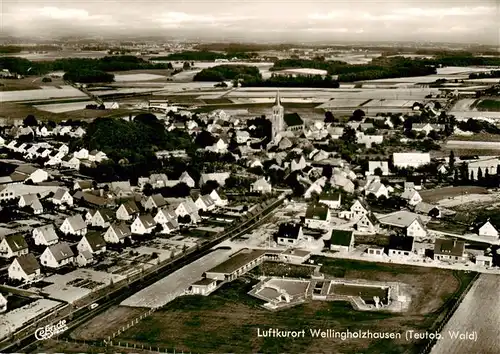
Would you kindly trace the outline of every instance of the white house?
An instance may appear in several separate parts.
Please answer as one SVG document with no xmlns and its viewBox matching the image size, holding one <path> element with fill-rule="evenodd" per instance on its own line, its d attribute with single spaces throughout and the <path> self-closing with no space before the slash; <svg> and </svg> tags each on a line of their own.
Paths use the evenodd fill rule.
<svg viewBox="0 0 500 354">
<path fill-rule="evenodd" d="M 61 232 L 65 234 L 79 235 L 84 236 L 87 232 L 87 226 L 81 215 L 77 214 L 66 218 L 60 228 Z"/>
<path fill-rule="evenodd" d="M 351 252 L 354 248 L 354 235 L 353 231 L 333 229 L 331 233 L 330 244 L 330 250 L 340 252 Z"/>
<path fill-rule="evenodd" d="M 37 260 L 33 254 L 28 253 L 24 255 L 17 257 L 11 264 L 8 269 L 8 275 L 10 279 L 21 280 L 28 282 L 32 282 L 37 280 L 41 278 L 41 274 L 40 267 Z"/>
<path fill-rule="evenodd" d="M 329 207 L 325 204 L 319 203 L 314 203 L 309 205 L 306 211 L 305 218 L 305 226 L 310 228 L 317 229 L 326 229 L 330 226 L 330 222 L 331 216 Z"/>
<path fill-rule="evenodd" d="M 467 260 L 465 249 L 465 241 L 458 241 L 454 239 L 444 239 L 436 238 L 434 246 L 434 259 L 436 260 L 454 263 L 459 262 L 463 262 Z"/>
<path fill-rule="evenodd" d="M 88 157 L 89 161 L 94 161 L 98 163 L 99 163 L 107 159 L 107 155 L 104 152 L 96 150 L 92 150 L 89 154 Z"/>
<path fill-rule="evenodd" d="M 369 209 L 368 208 L 364 203 L 359 200 L 356 200 L 348 211 L 343 211 L 340 213 L 340 217 L 347 219 L 353 220 L 354 219 L 358 219 L 363 215 L 365 215 L 369 213 Z"/>
<path fill-rule="evenodd" d="M 42 214 L 44 209 L 36 194 L 27 194 L 22 196 L 21 195 L 18 205 L 20 208 L 27 207 L 31 207 L 32 211 L 36 215 Z"/>
<path fill-rule="evenodd" d="M 337 193 L 333 192 L 335 193 L 322 193 L 319 198 L 319 202 L 325 204 L 331 209 L 340 209 L 341 205 L 341 193 Z"/>
<path fill-rule="evenodd" d="M 227 199 L 223 199 L 215 189 L 208 195 L 215 201 L 216 206 L 225 206 L 228 204 L 228 200 Z"/>
<path fill-rule="evenodd" d="M 411 236 L 417 239 L 420 238 L 425 238 L 427 235 L 427 231 L 423 223 L 418 214 L 403 210 L 395 212 L 388 214 L 379 216 L 378 219 L 381 225 L 391 228 L 402 229 L 404 230 L 407 236 Z"/>
<path fill-rule="evenodd" d="M 78 151 L 75 151 L 72 155 L 78 159 L 88 159 L 89 157 L 89 151 L 87 149 L 83 148 Z"/>
<path fill-rule="evenodd" d="M 154 219 L 157 224 L 165 224 L 169 222 L 177 222 L 177 216 L 178 216 L 175 211 L 172 211 L 167 208 L 161 208 L 157 213 L 154 218 Z"/>
<path fill-rule="evenodd" d="M 3 313 L 7 311 L 7 300 L 0 292 L 0 313 Z"/>
<path fill-rule="evenodd" d="M 37 169 L 29 175 L 28 179 L 32 180 L 34 184 L 39 183 L 49 180 L 49 173 L 45 171 L 42 169 Z"/>
<path fill-rule="evenodd" d="M 127 224 L 123 223 L 113 223 L 107 230 L 104 235 L 104 240 L 108 243 L 118 244 L 119 243 L 124 243 L 126 238 L 131 236 L 131 231 Z"/>
<path fill-rule="evenodd" d="M 265 179 L 267 178 L 262 177 L 256 181 L 250 186 L 250 190 L 251 192 L 266 193 L 271 193 L 272 191 L 272 185 Z"/>
<path fill-rule="evenodd" d="M 376 228 L 377 222 L 376 218 L 371 213 L 367 213 L 360 216 L 358 220 L 356 220 L 354 225 L 353 225 L 355 229 L 358 233 L 367 234 L 374 234 L 377 230 Z"/>
<path fill-rule="evenodd" d="M 57 235 L 53 225 L 52 224 L 48 224 L 48 225 L 41 226 L 34 229 L 32 233 L 35 245 L 40 245 L 49 246 L 58 243 L 59 239 Z"/>
<path fill-rule="evenodd" d="M 153 218 L 150 214 L 144 214 L 146 215 L 141 215 L 137 216 L 131 226 L 131 232 L 134 234 L 144 235 L 145 234 L 151 234 L 155 228 L 156 224 Z"/>
<path fill-rule="evenodd" d="M 225 185 L 225 181 L 230 177 L 230 172 L 219 172 L 215 173 L 202 173 L 200 177 L 199 185 L 200 187 L 210 180 L 216 181 L 219 185 L 219 186 L 223 186 Z"/>
<path fill-rule="evenodd" d="M 134 201 L 130 200 L 120 205 L 116 212 L 116 218 L 120 220 L 131 220 L 134 216 L 138 215 L 140 211 L 137 205 Z"/>
<path fill-rule="evenodd" d="M 27 242 L 21 234 L 9 234 L 11 235 L 6 235 L 4 239 L 0 243 L 0 257 L 7 258 L 17 257 L 29 253 Z"/>
<path fill-rule="evenodd" d="M 80 252 L 79 253 L 76 258 L 76 262 L 79 267 L 83 267 L 87 266 L 96 262 L 96 260 L 91 252 L 87 251 L 88 250 L 84 250 Z"/>
<path fill-rule="evenodd" d="M 411 256 L 414 252 L 414 238 L 410 236 L 396 236 L 392 235 L 389 241 L 389 245 L 387 248 L 387 252 L 389 257 L 400 258 L 407 258 Z"/>
<path fill-rule="evenodd" d="M 90 222 L 93 227 L 98 227 L 105 228 L 109 227 L 114 218 L 114 214 L 115 214 L 112 210 L 106 209 L 97 209 L 91 218 Z"/>
<path fill-rule="evenodd" d="M 82 237 L 82 238 L 77 245 L 77 248 L 79 252 L 87 251 L 93 254 L 98 254 L 106 252 L 106 244 L 104 239 L 99 232 L 91 232 Z"/>
<path fill-rule="evenodd" d="M 209 196 L 211 195 L 200 195 L 195 202 L 196 206 L 200 209 L 204 211 L 210 211 L 215 209 L 216 205 L 215 206 L 215 201 Z"/>
<path fill-rule="evenodd" d="M 156 194 L 149 196 L 146 200 L 143 205 L 145 210 L 158 209 L 166 205 L 166 202 L 164 198 L 161 194 Z"/>
<path fill-rule="evenodd" d="M 47 247 L 40 257 L 41 262 L 43 266 L 51 268 L 59 268 L 68 265 L 72 264 L 74 260 L 74 253 L 66 242 L 61 242 L 54 245 Z"/>
<path fill-rule="evenodd" d="M 186 172 L 183 172 L 179 178 L 179 181 L 184 183 L 189 186 L 188 187 L 192 188 L 195 186 L 195 182 L 193 178 Z"/>
<path fill-rule="evenodd" d="M 278 231 L 277 238 L 277 244 L 285 246 L 293 246 L 300 242 L 300 241 L 305 240 L 302 228 L 299 224 L 285 223 L 287 224 L 281 224 Z"/>
<path fill-rule="evenodd" d="M 490 221 L 488 221 L 480 227 L 478 231 L 479 236 L 489 238 L 495 240 L 499 239 L 499 233 L 496 228 L 492 225 Z"/>
<path fill-rule="evenodd" d="M 415 206 L 421 202 L 422 202 L 422 198 L 418 192 L 416 190 L 412 189 L 407 189 L 402 193 L 401 198 L 407 200 L 409 206 Z"/>
<path fill-rule="evenodd" d="M 393 153 L 393 162 L 394 166 L 401 168 L 405 168 L 410 167 L 416 168 L 430 163 L 430 153 Z"/>
<path fill-rule="evenodd" d="M 378 178 L 375 178 L 371 180 L 371 181 L 365 188 L 365 196 L 367 196 L 371 194 L 378 198 L 384 195 L 387 199 L 389 195 L 389 192 L 387 188 Z"/>
<path fill-rule="evenodd" d="M 74 201 L 73 202 L 73 198 L 67 189 L 61 188 L 57 189 L 57 190 L 52 198 L 52 202 L 57 205 L 60 205 L 65 204 L 69 206 L 72 206 Z"/>
<path fill-rule="evenodd" d="M 191 285 L 190 289 L 192 293 L 193 294 L 206 296 L 216 289 L 217 285 L 217 280 L 215 279 L 208 278 L 204 278 L 202 279 L 197 281 Z"/>
<path fill-rule="evenodd" d="M 305 168 L 306 166 L 306 161 L 303 155 L 300 156 L 300 157 L 293 159 L 292 159 L 290 167 L 292 172 L 297 170 L 301 170 Z"/>
</svg>

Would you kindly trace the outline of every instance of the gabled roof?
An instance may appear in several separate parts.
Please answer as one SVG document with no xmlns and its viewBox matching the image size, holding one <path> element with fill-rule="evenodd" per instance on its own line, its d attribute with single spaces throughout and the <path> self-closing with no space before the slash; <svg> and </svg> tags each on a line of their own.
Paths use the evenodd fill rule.
<svg viewBox="0 0 500 354">
<path fill-rule="evenodd" d="M 305 217 L 307 219 L 323 220 L 324 221 L 327 219 L 329 208 L 326 204 L 320 203 L 313 203 L 308 206 Z"/>
<path fill-rule="evenodd" d="M 99 213 L 105 222 L 109 222 L 113 220 L 115 215 L 115 214 L 112 210 L 108 209 L 100 209 L 95 212 L 98 213 Z"/>
<path fill-rule="evenodd" d="M 161 194 L 155 194 L 150 196 L 153 202 L 156 207 L 161 207 L 167 204 L 164 198 Z"/>
<path fill-rule="evenodd" d="M 325 193 L 321 193 L 319 199 L 320 201 L 323 200 L 339 201 L 341 197 L 341 194 L 337 192 L 333 192 L 329 193 L 323 192 Z"/>
<path fill-rule="evenodd" d="M 102 236 L 99 232 L 91 232 L 84 236 L 87 240 L 93 252 L 98 251 L 104 247 L 106 246 L 105 242 Z"/>
<path fill-rule="evenodd" d="M 284 114 L 284 121 L 285 123 L 288 127 L 302 125 L 304 124 L 304 122 L 298 113 L 290 113 L 288 114 Z"/>
<path fill-rule="evenodd" d="M 139 218 L 141 222 L 144 226 L 146 228 L 150 228 L 155 226 L 156 224 L 153 218 L 150 214 L 146 214 L 144 215 L 140 215 Z"/>
<path fill-rule="evenodd" d="M 402 228 L 410 226 L 417 219 L 422 226 L 421 218 L 417 214 L 407 211 L 403 210 L 380 216 L 378 218 L 381 224 L 392 225 L 390 226 L 402 227 Z"/>
<path fill-rule="evenodd" d="M 52 224 L 48 224 L 48 225 L 41 226 L 35 229 L 37 230 L 41 233 L 44 239 L 48 242 L 55 241 L 53 240 L 58 240 L 58 237 L 55 230 L 53 225 Z"/>
<path fill-rule="evenodd" d="M 61 200 L 63 197 L 68 191 L 67 189 L 62 188 L 58 188 L 55 193 L 53 197 L 53 199 L 57 200 Z"/>
<path fill-rule="evenodd" d="M 333 229 L 331 235 L 330 244 L 333 245 L 346 246 L 350 246 L 352 240 L 354 236 L 353 231 L 345 230 L 341 230 Z"/>
<path fill-rule="evenodd" d="M 17 261 L 20 266 L 26 274 L 26 275 L 30 275 L 34 273 L 38 270 L 40 269 L 40 265 L 39 265 L 37 260 L 33 254 L 29 253 L 24 255 L 23 255 L 16 258 Z"/>
<path fill-rule="evenodd" d="M 69 258 L 74 257 L 74 253 L 73 252 L 68 244 L 64 242 L 61 242 L 54 245 L 48 247 L 50 251 L 58 263 L 59 262 Z"/>
<path fill-rule="evenodd" d="M 25 239 L 24 238 L 21 234 L 12 234 L 5 236 L 5 240 L 12 251 L 13 252 L 17 252 L 28 248 L 28 244 L 27 244 Z"/>
<path fill-rule="evenodd" d="M 80 214 L 76 214 L 67 218 L 68 221 L 74 231 L 76 231 L 81 230 L 87 227 L 81 215 Z"/>
<path fill-rule="evenodd" d="M 462 257 L 465 250 L 465 241 L 459 241 L 452 239 L 443 239 L 437 238 L 435 241 L 434 254 L 443 255 L 448 255 Z"/>
<path fill-rule="evenodd" d="M 115 223 L 110 226 L 120 240 L 126 237 L 131 236 L 131 231 L 127 224 L 125 223 Z"/>
<path fill-rule="evenodd" d="M 21 165 L 16 168 L 15 171 L 15 172 L 20 173 L 26 175 L 30 175 L 37 170 L 38 170 L 38 168 L 31 165 L 25 164 L 26 165 Z"/>
<path fill-rule="evenodd" d="M 216 203 L 214 201 L 209 194 L 206 195 L 203 195 L 199 197 L 205 205 L 206 206 L 208 207 Z"/>
<path fill-rule="evenodd" d="M 124 203 L 123 204 L 128 214 L 132 214 L 140 212 L 139 211 L 139 209 L 137 205 L 134 200 L 130 200 Z"/>
<path fill-rule="evenodd" d="M 392 235 L 390 238 L 388 248 L 390 250 L 398 250 L 411 252 L 413 249 L 414 238 L 410 236 L 404 236 L 406 237 Z"/>
<path fill-rule="evenodd" d="M 299 235 L 301 228 L 302 227 L 298 224 L 288 223 L 284 223 L 279 226 L 278 235 L 278 237 L 285 238 L 297 239 Z"/>
</svg>

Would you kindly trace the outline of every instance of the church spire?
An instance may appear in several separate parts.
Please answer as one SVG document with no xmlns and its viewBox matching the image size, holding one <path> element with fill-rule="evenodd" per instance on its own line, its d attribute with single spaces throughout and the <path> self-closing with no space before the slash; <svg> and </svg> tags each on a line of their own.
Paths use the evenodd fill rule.
<svg viewBox="0 0 500 354">
<path fill-rule="evenodd" d="M 280 106 L 281 106 L 281 101 L 279 91 L 279 89 L 278 89 L 276 94 L 275 105 Z"/>
</svg>

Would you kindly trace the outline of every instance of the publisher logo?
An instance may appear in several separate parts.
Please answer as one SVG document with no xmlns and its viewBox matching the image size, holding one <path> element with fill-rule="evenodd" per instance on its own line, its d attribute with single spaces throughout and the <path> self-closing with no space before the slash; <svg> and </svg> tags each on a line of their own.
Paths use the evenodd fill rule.
<svg viewBox="0 0 500 354">
<path fill-rule="evenodd" d="M 66 320 L 60 320 L 59 322 L 53 325 L 47 325 L 43 327 L 38 328 L 35 332 L 35 338 L 38 340 L 46 340 L 51 338 L 54 336 L 64 332 L 68 329 L 68 327 L 66 323 Z"/>
</svg>

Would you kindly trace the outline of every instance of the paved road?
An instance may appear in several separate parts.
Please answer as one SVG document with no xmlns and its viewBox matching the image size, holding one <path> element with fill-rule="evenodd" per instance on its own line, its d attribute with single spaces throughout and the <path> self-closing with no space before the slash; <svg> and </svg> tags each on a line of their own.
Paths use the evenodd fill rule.
<svg viewBox="0 0 500 354">
<path fill-rule="evenodd" d="M 431 354 L 500 354 L 500 275 L 482 274 L 476 281 L 456 311 L 440 333 L 444 338 L 437 342 L 431 351 Z M 468 339 L 455 339 L 450 336 L 450 332 L 456 332 L 464 334 L 477 332 L 477 341 Z"/>
</svg>

